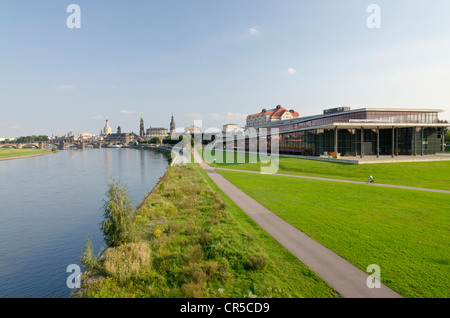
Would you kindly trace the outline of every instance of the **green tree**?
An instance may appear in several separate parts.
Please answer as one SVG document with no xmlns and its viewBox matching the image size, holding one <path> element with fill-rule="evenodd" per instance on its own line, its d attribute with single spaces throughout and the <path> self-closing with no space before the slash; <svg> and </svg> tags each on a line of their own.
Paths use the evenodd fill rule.
<svg viewBox="0 0 450 318">
<path fill-rule="evenodd" d="M 108 246 L 119 246 L 133 241 L 134 235 L 134 227 L 133 218 L 134 208 L 131 202 L 126 185 L 123 184 L 119 181 L 112 181 L 108 186 L 108 190 L 106 193 L 107 199 L 104 204 L 104 219 L 101 224 L 101 228 L 104 236 L 105 242 Z"/>
<path fill-rule="evenodd" d="M 91 236 L 89 235 L 86 243 L 84 246 L 84 251 L 83 255 L 80 259 L 84 269 L 88 271 L 91 271 L 99 266 L 98 257 L 95 256 L 94 253 L 93 245 Z"/>
<path fill-rule="evenodd" d="M 165 144 L 169 144 L 174 145 L 178 143 L 182 140 L 182 136 L 178 136 L 173 139 L 175 140 L 172 140 L 172 136 L 166 136 L 168 137 L 164 138 L 163 143 Z"/>
<path fill-rule="evenodd" d="M 149 142 L 149 143 L 154 144 L 161 144 L 161 139 L 157 137 L 154 137 L 150 139 Z"/>
</svg>

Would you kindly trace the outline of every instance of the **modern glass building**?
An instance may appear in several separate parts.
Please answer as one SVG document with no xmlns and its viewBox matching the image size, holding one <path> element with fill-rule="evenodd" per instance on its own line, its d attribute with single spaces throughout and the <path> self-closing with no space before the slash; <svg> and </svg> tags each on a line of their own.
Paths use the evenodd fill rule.
<svg viewBox="0 0 450 318">
<path fill-rule="evenodd" d="M 318 156 L 332 152 L 339 153 L 343 156 L 358 156 L 373 155 L 377 156 L 386 155 L 394 156 L 405 155 L 420 155 L 435 154 L 443 151 L 445 138 L 443 133 L 448 124 L 439 123 L 438 116 L 444 110 L 434 109 L 403 109 L 365 108 L 352 110 L 346 107 L 325 110 L 323 114 L 274 122 L 256 128 L 259 132 L 259 138 L 266 136 L 269 150 L 272 136 L 277 129 L 280 154 L 287 154 L 311 156 Z M 248 136 L 244 141 L 248 151 L 249 139 Z"/>
</svg>

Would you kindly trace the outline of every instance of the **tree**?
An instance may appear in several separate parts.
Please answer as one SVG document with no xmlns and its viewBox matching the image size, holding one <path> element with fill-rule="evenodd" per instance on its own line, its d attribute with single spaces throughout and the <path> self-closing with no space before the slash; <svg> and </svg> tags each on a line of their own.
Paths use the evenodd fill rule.
<svg viewBox="0 0 450 318">
<path fill-rule="evenodd" d="M 149 142 L 151 144 L 161 144 L 161 139 L 157 137 L 154 137 L 150 139 Z"/>
<path fill-rule="evenodd" d="M 169 144 L 173 145 L 177 144 L 181 141 L 183 137 L 181 136 L 175 136 L 173 141 L 172 139 L 172 136 L 166 136 L 168 137 L 164 138 L 163 143 L 165 144 Z"/>
<path fill-rule="evenodd" d="M 132 242 L 134 237 L 134 227 L 133 218 L 134 208 L 131 202 L 126 185 L 122 184 L 120 181 L 112 181 L 108 186 L 108 190 L 106 193 L 108 200 L 105 200 L 104 207 L 104 220 L 101 224 L 101 228 L 103 232 L 106 245 L 114 247 Z"/>
<path fill-rule="evenodd" d="M 84 246 L 84 252 L 82 257 L 80 257 L 80 260 L 82 264 L 84 269 L 87 271 L 91 271 L 95 269 L 95 268 L 99 266 L 98 257 L 95 256 L 94 253 L 93 245 L 91 236 L 89 235 L 87 239 L 87 243 Z M 102 251 L 100 249 L 99 256 Z"/>
</svg>

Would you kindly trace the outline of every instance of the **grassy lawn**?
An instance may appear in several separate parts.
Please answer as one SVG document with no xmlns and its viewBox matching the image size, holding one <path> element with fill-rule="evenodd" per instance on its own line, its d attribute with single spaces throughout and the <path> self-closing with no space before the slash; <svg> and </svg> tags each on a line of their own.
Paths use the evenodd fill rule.
<svg viewBox="0 0 450 318">
<path fill-rule="evenodd" d="M 136 214 L 135 220 L 138 228 L 138 245 L 123 246 L 120 253 L 126 260 L 119 261 L 117 266 L 104 265 L 103 272 L 108 277 L 88 286 L 86 297 L 160 297 L 169 298 L 192 297 L 213 298 L 278 297 L 319 297 L 324 298 L 337 297 L 335 291 L 258 226 L 241 210 L 221 192 L 198 165 L 190 164 L 185 167 L 175 167 L 169 168 L 157 190 L 143 204 Z M 128 265 L 138 258 L 148 266 Z M 112 263 L 114 258 L 109 256 Z"/>
<path fill-rule="evenodd" d="M 278 173 L 331 178 L 359 181 L 366 181 L 369 175 L 372 175 L 377 183 L 381 183 L 439 189 L 450 190 L 450 161 L 399 163 L 362 164 L 360 165 L 326 162 L 314 160 L 280 157 Z M 226 168 L 256 171 L 260 171 L 261 166 L 261 162 L 253 163 L 249 163 L 249 155 L 246 153 L 245 163 L 226 163 L 225 157 L 222 163 L 213 164 L 213 166 Z M 251 155 L 253 160 L 257 160 L 256 155 Z M 234 162 L 238 162 L 235 156 Z"/>
<path fill-rule="evenodd" d="M 45 149 L 0 149 L 0 159 L 4 159 L 14 157 L 18 157 L 32 155 L 40 154 L 42 153 L 49 152 L 49 150 Z"/>
<path fill-rule="evenodd" d="M 405 297 L 450 297 L 450 216 L 448 208 L 450 204 L 450 196 L 446 194 L 422 192 L 411 190 L 382 188 L 368 185 L 346 184 L 315 180 L 308 180 L 272 175 L 251 174 L 219 170 L 220 173 L 252 197 L 285 220 L 361 269 L 365 271 L 370 264 L 378 264 L 381 268 L 381 278 L 384 283 Z"/>
</svg>

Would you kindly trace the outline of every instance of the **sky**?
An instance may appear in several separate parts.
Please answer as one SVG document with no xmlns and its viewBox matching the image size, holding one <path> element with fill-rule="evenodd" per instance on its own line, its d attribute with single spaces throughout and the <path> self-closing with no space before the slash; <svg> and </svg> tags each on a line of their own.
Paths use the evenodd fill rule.
<svg viewBox="0 0 450 318">
<path fill-rule="evenodd" d="M 186 127 L 201 119 L 203 130 L 233 123 L 245 126 L 245 116 L 278 106 L 296 110 L 302 116 L 320 114 L 326 108 L 348 106 L 353 109 L 366 107 L 397 108 L 436 108 L 445 110 L 439 117 L 450 121 L 450 0 L 275 0 L 39 0 L 7 0 L 0 2 L 0 139 L 31 135 L 63 135 L 69 132 L 98 134 L 108 118 L 114 132 L 120 125 L 123 132 L 138 132 L 141 114 L 146 127 L 168 127 L 173 113 L 177 127 Z M 67 21 L 73 12 L 67 12 L 67 6 L 77 4 L 80 9 L 80 28 L 68 28 Z M 379 28 L 369 28 L 367 21 L 372 19 L 374 12 L 367 10 L 370 4 L 376 4 L 380 10 Z"/>
</svg>

